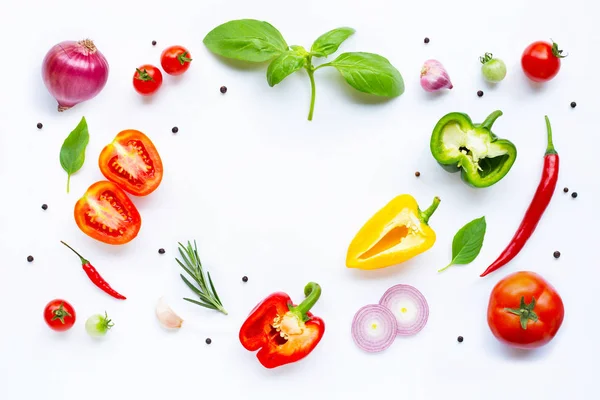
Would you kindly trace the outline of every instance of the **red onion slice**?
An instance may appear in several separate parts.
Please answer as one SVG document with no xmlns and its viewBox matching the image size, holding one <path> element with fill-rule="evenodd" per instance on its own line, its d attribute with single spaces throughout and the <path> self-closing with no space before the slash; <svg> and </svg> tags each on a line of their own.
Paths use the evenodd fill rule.
<svg viewBox="0 0 600 400">
<path fill-rule="evenodd" d="M 429 314 L 429 307 L 425 298 L 421 292 L 412 286 L 403 284 L 398 284 L 388 289 L 384 294 L 379 302 L 380 305 L 384 306 L 392 312 L 397 322 L 397 334 L 404 336 L 414 335 L 423 329 L 427 322 Z"/>
<path fill-rule="evenodd" d="M 380 305 L 367 305 L 358 310 L 354 317 L 352 324 L 352 336 L 357 346 L 363 350 L 371 353 L 383 351 L 391 346 L 395 339 L 397 334 L 397 328 L 396 319 L 391 311 L 385 307 Z"/>
</svg>

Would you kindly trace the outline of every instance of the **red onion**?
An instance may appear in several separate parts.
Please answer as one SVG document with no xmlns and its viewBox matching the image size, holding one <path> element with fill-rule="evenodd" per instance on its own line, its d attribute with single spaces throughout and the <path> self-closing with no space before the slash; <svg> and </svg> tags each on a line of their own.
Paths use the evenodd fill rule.
<svg viewBox="0 0 600 400">
<path fill-rule="evenodd" d="M 59 113 L 82 102 L 94 98 L 104 87 L 108 78 L 109 66 L 107 61 L 91 40 L 87 39 L 78 42 L 72 41 L 61 42 L 50 49 L 44 59 L 42 69 L 42 77 L 47 88 L 53 97 L 57 100 Z"/>
<path fill-rule="evenodd" d="M 379 352 L 389 348 L 396 338 L 397 330 L 396 319 L 390 310 L 383 306 L 379 305 L 367 305 L 358 310 L 352 322 L 352 336 L 357 346 L 367 352 Z"/>
<path fill-rule="evenodd" d="M 427 301 L 421 292 L 412 286 L 402 284 L 398 284 L 388 289 L 381 298 L 379 304 L 384 306 L 392 312 L 397 322 L 397 334 L 405 336 L 416 334 L 423 329 L 427 322 L 429 314 L 429 309 Z"/>
</svg>

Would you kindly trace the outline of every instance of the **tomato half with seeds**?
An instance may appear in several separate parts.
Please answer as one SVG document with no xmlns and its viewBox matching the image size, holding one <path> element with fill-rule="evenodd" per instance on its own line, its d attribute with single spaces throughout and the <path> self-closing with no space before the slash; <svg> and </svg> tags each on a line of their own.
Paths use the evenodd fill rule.
<svg viewBox="0 0 600 400">
<path fill-rule="evenodd" d="M 99 159 L 99 166 L 104 176 L 109 180 L 115 183 L 128 193 L 138 196 L 145 196 L 157 189 L 161 182 L 163 175 L 163 167 L 161 158 L 152 141 L 142 132 L 135 130 L 124 130 L 117 135 L 113 141 L 102 150 Z"/>
<path fill-rule="evenodd" d="M 99 181 L 90 186 L 84 195 L 78 201 L 75 206 L 74 215 L 78 227 L 87 235 L 99 241 L 113 245 L 121 245 L 129 242 L 137 236 L 141 227 L 141 217 L 135 206 L 127 196 L 125 192 L 114 183 L 107 181 Z"/>
</svg>

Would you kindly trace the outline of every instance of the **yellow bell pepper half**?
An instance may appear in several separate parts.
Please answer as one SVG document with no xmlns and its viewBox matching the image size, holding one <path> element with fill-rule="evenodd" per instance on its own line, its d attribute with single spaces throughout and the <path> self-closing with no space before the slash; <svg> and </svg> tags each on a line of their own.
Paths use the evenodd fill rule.
<svg viewBox="0 0 600 400">
<path fill-rule="evenodd" d="M 436 238 L 435 232 L 428 225 L 429 219 L 440 203 L 440 199 L 435 197 L 431 206 L 424 211 L 420 210 L 416 200 L 410 195 L 404 194 L 396 197 L 369 219 L 352 240 L 347 253 L 346 264 L 348 268 L 355 268 L 367 270 L 378 269 L 396 265 L 424 252 L 434 245 Z"/>
</svg>

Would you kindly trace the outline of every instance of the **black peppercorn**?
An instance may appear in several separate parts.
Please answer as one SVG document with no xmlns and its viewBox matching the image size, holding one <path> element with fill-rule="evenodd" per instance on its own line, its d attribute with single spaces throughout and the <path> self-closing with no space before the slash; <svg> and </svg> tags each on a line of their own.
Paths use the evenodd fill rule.
<svg viewBox="0 0 600 400">
<path fill-rule="evenodd" d="M 152 42 L 153 47 L 154 46 L 158 43 L 154 40 Z"/>
<path fill-rule="evenodd" d="M 424 43 L 427 44 L 430 42 L 430 39 L 427 37 L 424 38 Z"/>
<path fill-rule="evenodd" d="M 160 248 L 158 251 L 159 254 L 165 254 L 165 252 L 164 248 Z"/>
<path fill-rule="evenodd" d="M 575 108 L 577 104 L 575 103 L 577 102 L 571 102 L 570 104 L 571 108 Z"/>
<path fill-rule="evenodd" d="M 243 276 L 242 281 L 244 282 L 248 282 L 248 277 L 247 276 Z"/>
<path fill-rule="evenodd" d="M 573 192 L 571 195 L 572 198 L 577 198 L 578 195 L 577 192 Z"/>
<path fill-rule="evenodd" d="M 27 257 L 27 261 L 29 262 L 33 262 L 34 261 L 34 257 L 30 255 Z"/>
<path fill-rule="evenodd" d="M 479 97 L 482 97 L 484 94 L 485 93 L 481 90 L 480 89 L 477 93 L 478 98 Z"/>
<path fill-rule="evenodd" d="M 457 341 L 460 343 L 462 343 L 464 339 L 462 336 L 458 336 Z"/>
<path fill-rule="evenodd" d="M 220 88 L 220 92 L 223 94 L 225 94 L 227 91 L 227 87 L 225 86 L 221 86 Z"/>
<path fill-rule="evenodd" d="M 209 338 L 208 338 L 205 340 L 206 344 L 210 345 L 212 342 L 213 341 Z"/>
<path fill-rule="evenodd" d="M 415 174 L 416 177 L 419 177 L 420 176 L 420 172 L 418 171 L 416 171 Z"/>
<path fill-rule="evenodd" d="M 177 133 L 178 131 L 178 127 L 173 127 L 172 129 L 172 133 Z"/>
<path fill-rule="evenodd" d="M 46 204 L 44 204 L 40 207 L 44 210 L 47 210 L 48 209 L 48 205 Z"/>
<path fill-rule="evenodd" d="M 566 186 L 563 190 L 564 193 L 568 193 L 569 190 Z"/>
<path fill-rule="evenodd" d="M 37 127 L 38 129 L 42 129 L 43 128 L 43 124 L 41 123 L 37 123 Z"/>
<path fill-rule="evenodd" d="M 554 258 L 558 259 L 561 255 L 562 254 L 558 251 L 555 251 L 553 254 Z"/>
</svg>

